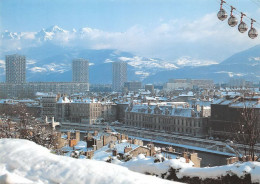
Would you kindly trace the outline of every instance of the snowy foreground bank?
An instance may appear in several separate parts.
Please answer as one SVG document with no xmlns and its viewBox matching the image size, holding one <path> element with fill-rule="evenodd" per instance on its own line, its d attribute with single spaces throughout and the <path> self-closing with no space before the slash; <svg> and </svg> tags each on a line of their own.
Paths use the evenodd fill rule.
<svg viewBox="0 0 260 184">
<path fill-rule="evenodd" d="M 201 183 L 202 180 L 212 183 L 213 180 L 218 180 L 218 183 L 223 183 L 222 178 L 228 176 L 236 176 L 240 178 L 250 175 L 250 179 L 245 181 L 256 183 L 260 183 L 260 162 L 255 162 L 237 163 L 230 165 L 216 167 L 200 168 L 195 168 L 190 165 L 185 163 L 180 159 L 166 160 L 163 162 L 154 163 L 154 158 L 141 155 L 126 162 L 122 162 L 116 159 L 112 161 L 113 164 L 102 161 L 83 159 L 76 159 L 64 156 L 53 155 L 49 150 L 34 143 L 26 140 L 16 139 L 0 139 L 0 183 L 63 183 L 94 183 L 107 184 L 119 183 L 134 184 L 139 183 L 143 184 L 168 183 L 174 184 L 178 182 L 169 181 L 152 176 L 137 173 L 137 172 L 155 174 L 159 176 L 164 173 L 165 173 L 171 168 L 175 174 L 170 173 L 177 180 L 186 183 Z M 199 178 L 200 182 L 195 182 Z"/>
<path fill-rule="evenodd" d="M 111 183 L 120 184 L 134 184 L 139 183 L 144 184 L 159 183 L 157 184 L 178 183 L 165 180 L 152 176 L 141 174 L 131 171 L 124 167 L 100 161 L 88 160 L 79 160 L 63 156 L 58 156 L 53 154 L 47 149 L 27 140 L 15 139 L 0 139 L 0 183 L 66 183 L 78 183 L 113 184 Z"/>
</svg>

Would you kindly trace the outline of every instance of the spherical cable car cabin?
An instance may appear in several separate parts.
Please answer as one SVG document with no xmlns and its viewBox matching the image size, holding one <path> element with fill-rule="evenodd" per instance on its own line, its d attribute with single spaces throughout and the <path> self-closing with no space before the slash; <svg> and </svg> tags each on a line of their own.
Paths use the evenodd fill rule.
<svg viewBox="0 0 260 184">
<path fill-rule="evenodd" d="M 223 3 L 225 3 L 225 1 L 221 0 L 220 9 L 217 15 L 218 19 L 222 21 L 226 19 L 228 17 L 227 13 L 222 7 Z"/>
<path fill-rule="evenodd" d="M 233 11 L 235 8 L 231 6 L 231 13 L 229 18 L 228 21 L 229 26 L 233 27 L 237 25 L 238 21 L 236 17 L 233 15 Z"/>
<path fill-rule="evenodd" d="M 245 16 L 245 14 L 241 12 L 241 20 L 239 26 L 238 24 L 238 29 L 240 33 L 243 33 L 247 31 L 248 29 L 248 27 L 246 23 L 244 22 L 243 21 L 243 16 Z"/>
<path fill-rule="evenodd" d="M 255 22 L 255 20 L 253 19 L 251 19 L 251 27 L 249 31 L 248 32 L 248 36 L 252 39 L 256 38 L 258 36 L 258 32 L 257 31 L 253 26 L 253 22 Z"/>
</svg>

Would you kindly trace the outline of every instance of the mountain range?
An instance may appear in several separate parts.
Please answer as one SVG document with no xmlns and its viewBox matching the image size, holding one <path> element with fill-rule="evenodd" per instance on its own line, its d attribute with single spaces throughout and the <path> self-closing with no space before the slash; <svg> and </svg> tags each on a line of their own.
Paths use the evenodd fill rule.
<svg viewBox="0 0 260 184">
<path fill-rule="evenodd" d="M 38 32 L 31 32 L 15 33 L 7 31 L 1 33 L 1 39 L 2 43 L 0 49 L 1 53 L 0 60 L 0 80 L 4 82 L 4 56 L 15 53 L 25 55 L 27 59 L 27 81 L 71 81 L 72 77 L 71 64 L 72 60 L 76 58 L 85 58 L 89 60 L 90 64 L 90 83 L 112 83 L 112 61 L 126 61 L 128 64 L 128 81 L 137 80 L 145 83 L 166 82 L 171 78 L 185 78 L 208 79 L 212 79 L 216 82 L 226 82 L 231 78 L 242 78 L 255 82 L 260 80 L 260 44 L 254 47 L 244 51 L 235 54 L 220 63 L 209 61 L 207 62 L 185 56 L 177 60 L 169 61 L 157 58 L 149 58 L 135 55 L 135 54 L 114 49 L 91 48 L 87 48 L 77 43 L 77 40 L 82 39 L 86 37 L 90 38 L 95 37 L 98 31 L 90 28 L 83 28 L 78 31 L 74 29 L 70 31 L 65 30 L 57 26 L 53 26 L 47 29 L 43 29 Z"/>
</svg>

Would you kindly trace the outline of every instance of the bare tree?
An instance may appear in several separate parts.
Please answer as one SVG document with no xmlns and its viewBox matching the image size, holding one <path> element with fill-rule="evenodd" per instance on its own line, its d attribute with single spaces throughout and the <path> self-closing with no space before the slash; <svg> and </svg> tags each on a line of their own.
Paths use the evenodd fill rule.
<svg viewBox="0 0 260 184">
<path fill-rule="evenodd" d="M 256 109 L 251 105 L 246 105 L 246 103 L 242 109 L 239 109 L 239 113 L 240 117 L 237 135 L 237 138 L 239 142 L 245 145 L 244 152 L 245 150 L 245 155 L 247 155 L 251 156 L 252 160 L 255 161 L 256 160 L 255 155 L 255 146 L 257 143 L 259 139 L 260 134 L 259 125 L 260 123 L 258 118 L 257 117 L 258 114 L 257 113 Z"/>
<path fill-rule="evenodd" d="M 19 122 L 11 122 L 7 115 L 3 114 L 1 119 L 0 120 L 0 138 L 16 138 L 27 139 L 32 141 L 47 148 L 52 149 L 56 147 L 58 133 L 48 124 L 40 122 L 28 112 L 26 106 L 22 105 L 18 105 L 15 109 L 11 109 L 15 115 L 19 120 Z"/>
</svg>

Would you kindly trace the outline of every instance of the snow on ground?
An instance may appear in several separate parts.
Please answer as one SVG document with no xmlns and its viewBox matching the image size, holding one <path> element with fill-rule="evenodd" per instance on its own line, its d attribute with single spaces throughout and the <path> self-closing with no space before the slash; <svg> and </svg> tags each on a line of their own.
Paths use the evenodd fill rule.
<svg viewBox="0 0 260 184">
<path fill-rule="evenodd" d="M 174 168 L 176 169 L 183 168 L 192 167 L 193 163 L 192 162 L 188 163 L 185 162 L 187 161 L 183 158 L 175 159 L 169 159 L 163 158 L 165 159 L 162 163 L 162 159 L 163 155 L 160 154 L 156 155 L 156 158 L 150 157 L 146 157 L 142 154 L 139 154 L 137 157 L 130 160 L 126 162 L 122 162 L 117 160 L 116 159 L 112 161 L 112 163 L 120 165 L 126 167 L 131 170 L 136 172 L 143 173 L 148 173 L 160 176 L 168 172 L 170 168 Z M 154 163 L 154 160 L 157 159 L 161 161 L 159 162 Z"/>
<path fill-rule="evenodd" d="M 181 178 L 184 176 L 196 177 L 200 177 L 201 179 L 210 178 L 216 179 L 220 176 L 224 176 L 228 174 L 235 174 L 239 177 L 243 177 L 247 173 L 251 174 L 251 178 L 252 182 L 259 183 L 260 183 L 260 162 L 245 162 L 243 163 L 236 163 L 228 165 L 222 166 L 213 167 L 197 168 L 184 168 L 179 171 L 179 173 L 177 173 L 177 177 Z"/>
<path fill-rule="evenodd" d="M 54 183 L 86 183 L 93 184 L 91 183 L 100 184 L 122 183 L 130 184 L 143 183 L 141 184 L 150 183 L 170 183 L 172 184 L 177 182 L 168 181 L 151 176 L 144 175 L 139 173 L 133 172 L 124 167 L 104 162 L 91 160 L 77 159 L 52 154 L 49 150 L 30 141 L 19 139 L 0 139 L 0 183 L 45 183 L 49 184 Z"/>
</svg>

